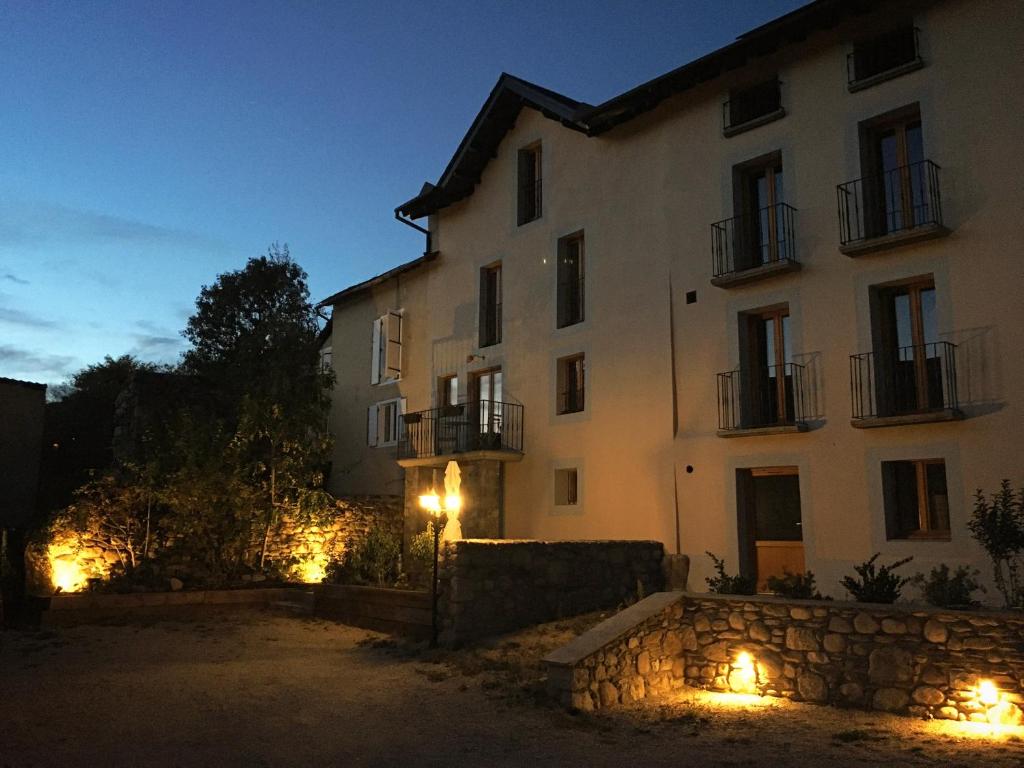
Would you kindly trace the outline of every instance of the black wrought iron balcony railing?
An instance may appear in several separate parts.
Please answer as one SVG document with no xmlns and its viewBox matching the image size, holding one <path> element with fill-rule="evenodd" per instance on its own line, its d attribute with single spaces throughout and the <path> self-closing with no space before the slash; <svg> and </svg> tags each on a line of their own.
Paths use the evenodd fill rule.
<svg viewBox="0 0 1024 768">
<path fill-rule="evenodd" d="M 841 245 L 846 246 L 920 228 L 942 226 L 941 194 L 939 180 L 940 167 L 928 159 L 879 174 L 865 177 L 837 185 L 837 197 Z"/>
<path fill-rule="evenodd" d="M 956 345 L 949 342 L 934 342 L 926 344 L 901 347 L 852 355 L 850 359 L 850 380 L 852 403 L 852 416 L 854 420 L 901 416 L 959 409 L 956 367 Z"/>
<path fill-rule="evenodd" d="M 921 63 L 918 28 L 904 27 L 872 40 L 855 46 L 854 50 L 847 55 L 848 85 L 852 87 L 860 83 L 876 79 L 894 71 L 900 71 Z"/>
<path fill-rule="evenodd" d="M 713 271 L 716 278 L 755 268 L 783 262 L 795 262 L 794 219 L 795 209 L 787 204 L 781 203 L 759 209 L 756 213 L 729 218 L 712 224 Z"/>
<path fill-rule="evenodd" d="M 794 363 L 748 369 L 742 368 L 717 374 L 718 396 L 718 430 L 726 432 L 777 427 L 798 427 L 804 425 L 808 419 L 807 378 L 805 367 Z"/>
<path fill-rule="evenodd" d="M 723 130 L 727 135 L 749 124 L 754 124 L 781 111 L 781 82 L 775 78 L 734 93 L 723 105 Z"/>
<path fill-rule="evenodd" d="M 404 432 L 398 442 L 397 459 L 425 458 L 485 450 L 523 453 L 523 408 L 521 404 L 487 400 L 478 400 L 404 414 Z"/>
</svg>

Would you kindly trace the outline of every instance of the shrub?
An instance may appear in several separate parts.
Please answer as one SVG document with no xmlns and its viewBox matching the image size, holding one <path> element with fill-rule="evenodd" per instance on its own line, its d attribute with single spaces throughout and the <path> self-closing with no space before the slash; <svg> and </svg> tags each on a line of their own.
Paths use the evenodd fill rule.
<svg viewBox="0 0 1024 768">
<path fill-rule="evenodd" d="M 433 545 L 434 525 L 433 521 L 428 521 L 426 529 L 415 535 L 410 540 L 407 554 L 403 569 L 411 584 L 416 585 L 428 584 L 432 574 L 433 558 Z"/>
<path fill-rule="evenodd" d="M 328 564 L 326 581 L 337 583 L 386 585 L 391 584 L 398 578 L 401 546 L 398 539 L 380 528 L 372 528 L 367 536 L 346 549 L 341 558 Z"/>
<path fill-rule="evenodd" d="M 997 588 L 1003 597 L 1006 607 L 1024 607 L 1024 587 L 1021 583 L 1020 557 L 1024 548 L 1024 489 L 1017 494 L 1012 490 L 1009 480 L 1004 479 L 999 490 L 987 501 L 981 489 L 976 490 L 975 505 L 968 527 L 973 537 L 985 550 L 992 562 L 994 580 Z"/>
<path fill-rule="evenodd" d="M 815 577 L 812 571 L 807 571 L 802 574 L 796 574 L 785 570 L 782 577 L 767 577 L 766 582 L 767 589 L 782 597 L 797 599 L 812 599 L 819 600 L 823 598 L 815 585 Z"/>
<path fill-rule="evenodd" d="M 875 563 L 880 554 L 876 552 L 871 558 L 854 568 L 860 579 L 849 576 L 842 578 L 841 584 L 857 602 L 878 603 L 894 603 L 900 596 L 901 589 L 912 579 L 908 577 L 899 577 L 893 571 L 911 561 L 912 557 L 905 558 L 888 565 L 883 565 L 876 568 Z"/>
<path fill-rule="evenodd" d="M 730 575 L 726 573 L 724 561 L 709 551 L 705 553 L 713 560 L 716 576 L 706 578 L 706 583 L 711 593 L 724 594 L 753 595 L 756 591 L 756 583 L 754 579 L 740 575 Z"/>
<path fill-rule="evenodd" d="M 928 577 L 918 572 L 912 579 L 912 583 L 920 589 L 927 603 L 933 606 L 951 608 L 966 608 L 975 607 L 980 604 L 971 597 L 975 591 L 986 591 L 976 579 L 980 571 L 960 565 L 953 574 L 945 563 L 937 567 L 932 569 Z"/>
</svg>

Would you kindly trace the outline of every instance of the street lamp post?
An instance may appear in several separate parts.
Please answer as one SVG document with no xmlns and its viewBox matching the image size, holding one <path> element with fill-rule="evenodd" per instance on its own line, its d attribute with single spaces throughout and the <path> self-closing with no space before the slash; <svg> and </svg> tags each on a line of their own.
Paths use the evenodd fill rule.
<svg viewBox="0 0 1024 768">
<path fill-rule="evenodd" d="M 442 507 L 440 498 L 431 488 L 431 491 L 419 497 L 420 506 L 432 516 L 433 541 L 433 555 L 431 589 L 431 633 L 430 648 L 436 648 L 438 644 L 439 629 L 438 624 L 438 592 L 439 570 L 439 546 L 441 538 L 442 530 L 446 522 L 446 513 Z"/>
</svg>

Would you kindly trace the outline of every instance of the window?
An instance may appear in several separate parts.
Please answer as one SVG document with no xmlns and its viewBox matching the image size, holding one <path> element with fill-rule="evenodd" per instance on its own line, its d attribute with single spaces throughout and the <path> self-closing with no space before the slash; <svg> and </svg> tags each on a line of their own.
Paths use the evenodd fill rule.
<svg viewBox="0 0 1024 768">
<path fill-rule="evenodd" d="M 798 367 L 793 365 L 788 306 L 779 308 L 742 314 L 740 326 L 741 342 L 740 391 L 741 424 L 744 429 L 796 423 L 801 397 Z"/>
<path fill-rule="evenodd" d="M 391 400 L 383 401 L 369 407 L 367 423 L 367 444 L 372 447 L 395 446 L 404 433 L 402 416 L 405 411 L 405 398 L 397 398 Z"/>
<path fill-rule="evenodd" d="M 561 468 L 555 470 L 554 479 L 555 484 L 554 493 L 554 502 L 556 506 L 575 506 L 579 504 L 579 478 L 577 468 Z"/>
<path fill-rule="evenodd" d="M 584 238 L 582 232 L 558 240 L 557 288 L 557 327 L 562 328 L 582 322 L 584 318 Z"/>
<path fill-rule="evenodd" d="M 459 399 L 458 379 L 456 375 L 447 375 L 440 378 L 438 384 L 438 406 L 441 407 L 458 405 Z"/>
<path fill-rule="evenodd" d="M 558 396 L 557 411 L 560 415 L 584 411 L 584 390 L 585 364 L 584 355 L 580 353 L 575 355 L 559 359 L 557 363 L 557 378 Z"/>
<path fill-rule="evenodd" d="M 869 121 L 860 125 L 862 170 L 864 178 L 865 229 L 867 237 L 879 237 L 932 222 L 936 213 L 929 191 L 932 187 L 924 155 L 922 125 L 918 105 L 913 105 Z"/>
<path fill-rule="evenodd" d="M 944 408 L 945 360 L 946 345 L 938 339 L 936 312 L 936 292 L 931 275 L 901 284 L 875 287 L 872 292 L 874 320 L 873 326 L 877 396 L 881 415 L 896 415 Z"/>
<path fill-rule="evenodd" d="M 522 225 L 541 217 L 542 210 L 541 148 L 539 144 L 518 151 L 518 224 Z"/>
<path fill-rule="evenodd" d="M 501 263 L 481 268 L 480 275 L 479 320 L 479 347 L 485 347 L 494 345 L 502 342 L 502 296 Z"/>
<path fill-rule="evenodd" d="M 371 384 L 378 384 L 396 380 L 401 377 L 402 340 L 402 327 L 403 315 L 393 310 L 374 320 L 372 339 Z"/>
<path fill-rule="evenodd" d="M 321 348 L 320 353 L 320 363 L 321 371 L 328 374 L 332 369 L 332 346 L 326 346 Z"/>
<path fill-rule="evenodd" d="M 732 91 L 729 100 L 723 105 L 724 125 L 724 132 L 727 137 L 750 127 L 754 127 L 784 114 L 781 103 L 781 85 L 777 78 L 748 87 Z"/>
<path fill-rule="evenodd" d="M 749 269 L 792 258 L 791 216 L 783 194 L 783 170 L 781 153 L 775 152 L 734 167 L 733 173 L 734 205 L 736 219 L 735 242 L 735 270 Z"/>
<path fill-rule="evenodd" d="M 922 460 L 882 462 L 884 504 L 885 508 L 887 539 L 923 538 L 950 539 L 949 508 L 945 466 L 943 459 L 926 459 Z"/>
<path fill-rule="evenodd" d="M 886 78 L 881 75 L 889 74 L 893 76 L 921 64 L 918 43 L 918 30 L 911 26 L 906 26 L 869 40 L 856 44 L 852 53 L 848 55 L 848 82 L 852 90 L 857 90 L 856 86 L 864 87 Z"/>
</svg>

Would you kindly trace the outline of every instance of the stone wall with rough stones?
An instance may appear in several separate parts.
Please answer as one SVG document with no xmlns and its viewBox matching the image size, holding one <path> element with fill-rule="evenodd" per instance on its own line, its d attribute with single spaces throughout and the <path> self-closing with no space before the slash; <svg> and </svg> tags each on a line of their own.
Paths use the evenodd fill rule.
<svg viewBox="0 0 1024 768">
<path fill-rule="evenodd" d="M 1024 689 L 1024 614 L 1012 613 L 951 611 L 912 606 L 793 600 L 774 598 L 663 593 L 650 598 L 651 609 L 628 626 L 592 629 L 600 646 L 587 645 L 585 635 L 546 658 L 551 686 L 565 704 L 584 710 L 606 708 L 682 688 L 686 685 L 720 691 L 751 692 L 797 700 L 949 719 L 988 721 L 990 707 L 980 701 L 976 687 L 981 679 L 992 680 L 1000 691 L 1000 719 L 1020 723 Z M 740 654 L 746 651 L 755 662 L 756 672 L 737 664 Z"/>
<path fill-rule="evenodd" d="M 662 570 L 663 544 L 651 541 L 577 541 L 553 542 L 522 540 L 462 540 L 445 545 L 444 562 L 439 579 L 442 640 L 447 644 L 459 644 L 471 639 L 600 609 L 614 608 L 662 589 L 664 576 Z"/>
<path fill-rule="evenodd" d="M 337 509 L 329 522 L 319 525 L 305 524 L 286 517 L 279 522 L 268 543 L 267 562 L 292 581 L 319 581 L 328 563 L 375 527 L 382 527 L 398 539 L 402 534 L 402 499 L 398 496 L 354 496 L 337 499 Z M 104 581 L 125 565 L 126 555 L 99 531 L 81 533 L 70 530 L 55 531 L 50 543 L 31 546 L 27 554 L 28 587 L 34 594 L 51 594 L 56 584 L 69 584 L 64 590 L 77 591 L 85 587 L 89 580 Z M 149 559 L 152 570 L 167 578 L 169 588 L 191 587 L 201 582 L 206 575 L 199 570 L 200 564 L 191 561 L 185 551 L 179 551 L 173 542 L 155 531 L 151 540 Z M 262 580 L 261 575 L 242 576 L 245 581 Z M 258 553 L 262 538 L 252 542 L 253 551 Z"/>
</svg>

